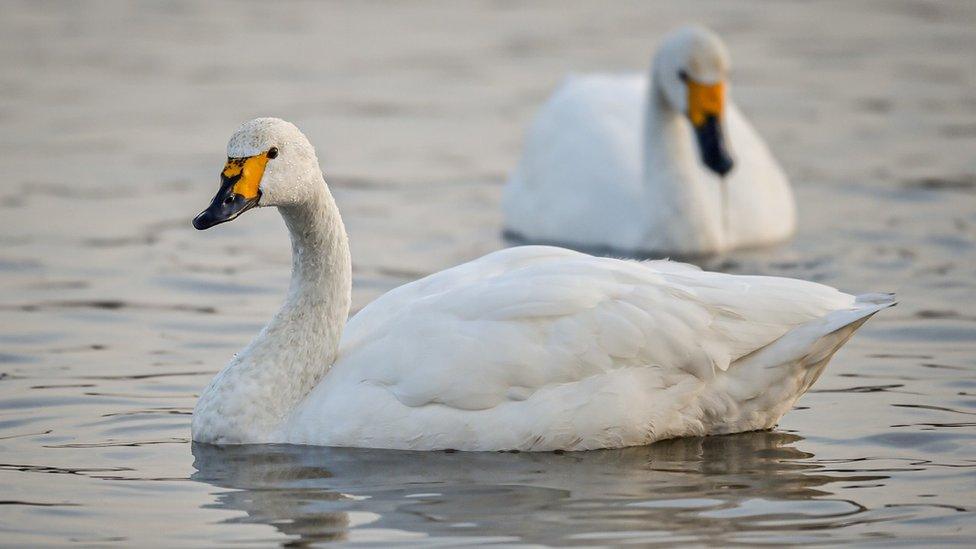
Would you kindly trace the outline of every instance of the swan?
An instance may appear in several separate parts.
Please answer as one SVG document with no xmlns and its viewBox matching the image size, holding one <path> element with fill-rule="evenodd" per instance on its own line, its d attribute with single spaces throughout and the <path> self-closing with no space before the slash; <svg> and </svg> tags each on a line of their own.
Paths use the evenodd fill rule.
<svg viewBox="0 0 976 549">
<path fill-rule="evenodd" d="M 527 134 L 522 157 L 504 190 L 505 235 L 520 241 L 557 243 L 584 250 L 606 250 L 626 255 L 696 257 L 722 253 L 736 248 L 766 245 L 789 239 L 795 228 L 795 204 L 787 178 L 756 131 L 727 96 L 729 55 L 719 36 L 702 27 L 686 27 L 666 36 L 654 57 L 650 76 L 594 74 L 568 77 L 538 113 Z"/>
<path fill-rule="evenodd" d="M 310 143 L 297 127 L 280 119 L 260 118 L 244 123 L 230 139 L 218 193 L 192 223 L 200 231 L 234 219 L 254 206 L 277 206 L 291 236 L 293 262 L 290 286 L 283 305 L 261 332 L 215 376 L 197 400 L 191 423 L 193 441 L 218 444 L 272 443 L 424 450 L 578 450 L 643 445 L 665 438 L 770 429 L 818 377 L 833 353 L 874 313 L 893 304 L 891 295 L 852 296 L 820 284 L 784 278 L 727 275 L 667 261 L 640 262 L 596 257 L 557 247 L 527 246 L 505 249 L 396 288 L 367 305 L 347 323 L 351 290 L 351 259 L 344 225 Z"/>
</svg>

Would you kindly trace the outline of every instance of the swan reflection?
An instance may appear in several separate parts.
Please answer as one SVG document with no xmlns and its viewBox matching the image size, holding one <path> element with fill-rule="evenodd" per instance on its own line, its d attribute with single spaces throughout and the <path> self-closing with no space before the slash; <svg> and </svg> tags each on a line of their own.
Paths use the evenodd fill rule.
<svg viewBox="0 0 976 549">
<path fill-rule="evenodd" d="M 851 522 L 865 508 L 848 500 L 832 499 L 828 485 L 836 481 L 875 480 L 886 478 L 829 474 L 794 445 L 802 438 L 781 432 L 755 432 L 729 436 L 670 440 L 646 447 L 573 453 L 475 453 L 417 452 L 279 445 L 217 446 L 194 443 L 194 479 L 224 489 L 217 493 L 215 507 L 247 513 L 233 521 L 270 524 L 298 544 L 340 540 L 394 541 L 401 538 L 443 542 L 603 543 L 631 538 L 644 541 L 696 540 L 717 543 L 748 540 L 750 532 L 829 530 Z"/>
</svg>

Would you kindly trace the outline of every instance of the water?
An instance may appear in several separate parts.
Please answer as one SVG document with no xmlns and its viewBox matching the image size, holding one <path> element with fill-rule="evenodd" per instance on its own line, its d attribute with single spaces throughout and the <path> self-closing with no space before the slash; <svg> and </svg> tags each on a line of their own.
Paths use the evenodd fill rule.
<svg viewBox="0 0 976 549">
<path fill-rule="evenodd" d="M 0 545 L 189 545 L 342 542 L 370 544 L 760 544 L 971 544 L 976 542 L 976 156 L 976 5 L 970 2 L 742 3 L 634 2 L 605 11 L 595 3 L 222 3 L 5 3 L 0 21 L 0 148 L 4 175 L 0 206 Z M 188 223 L 215 192 L 227 137 L 244 118 L 274 114 L 297 122 L 316 144 L 351 235 L 357 309 L 391 287 L 501 247 L 498 201 L 504 176 L 516 160 L 522 132 L 536 106 L 569 70 L 642 70 L 660 34 L 689 19 L 704 21 L 728 39 L 735 67 L 733 95 L 766 137 L 796 184 L 802 222 L 795 242 L 770 250 L 735 254 L 711 263 L 717 269 L 812 278 L 851 291 L 897 291 L 902 305 L 875 317 L 837 356 L 821 380 L 773 432 L 664 442 L 648 448 L 569 454 L 417 453 L 288 447 L 215 448 L 190 444 L 188 424 L 196 393 L 274 312 L 288 280 L 289 254 L 284 228 L 274 211 L 256 211 L 210 232 L 196 233 Z"/>
</svg>

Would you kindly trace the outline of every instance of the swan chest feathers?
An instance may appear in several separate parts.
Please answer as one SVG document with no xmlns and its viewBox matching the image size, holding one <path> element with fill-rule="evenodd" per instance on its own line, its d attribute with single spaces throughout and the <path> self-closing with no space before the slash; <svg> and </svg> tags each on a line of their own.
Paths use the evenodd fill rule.
<svg viewBox="0 0 976 549">
<path fill-rule="evenodd" d="M 803 364 L 808 348 L 798 349 L 784 364 L 762 364 L 763 375 L 756 380 L 736 372 L 735 361 L 767 346 L 796 327 L 854 307 L 855 298 L 824 286 L 792 280 L 707 273 L 688 266 L 665 262 L 641 263 L 594 257 L 557 248 L 525 247 L 501 251 L 399 288 L 372 303 L 349 322 L 335 366 L 286 421 L 277 435 L 282 442 L 409 449 L 530 450 L 606 448 L 645 444 L 662 438 L 771 427 L 805 389 L 795 381 L 806 374 Z"/>
</svg>

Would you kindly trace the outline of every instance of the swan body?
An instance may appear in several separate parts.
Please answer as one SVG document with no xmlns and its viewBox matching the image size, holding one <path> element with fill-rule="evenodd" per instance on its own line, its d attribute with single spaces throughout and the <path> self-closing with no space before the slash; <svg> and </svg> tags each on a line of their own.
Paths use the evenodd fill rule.
<svg viewBox="0 0 976 549">
<path fill-rule="evenodd" d="M 258 205 L 275 205 L 281 211 L 292 237 L 294 265 L 291 286 L 284 305 L 262 332 L 217 375 L 198 400 L 192 423 L 193 440 L 212 443 L 279 443 L 426 450 L 577 450 L 641 445 L 672 437 L 726 433 L 771 428 L 817 378 L 832 355 L 869 316 L 894 303 L 889 295 L 852 296 L 820 284 L 784 278 L 726 275 L 668 261 L 641 262 L 597 257 L 556 247 L 528 246 L 505 249 L 394 289 L 366 306 L 346 324 L 351 278 L 348 248 L 342 222 L 307 141 L 293 125 L 273 118 L 247 122 L 231 140 L 229 164 L 274 149 L 277 158 L 267 161 Z M 217 210 L 233 201 L 223 198 L 197 218 L 198 229 L 241 212 Z M 224 184 L 244 189 L 240 180 Z"/>
<path fill-rule="evenodd" d="M 567 78 L 536 116 L 526 136 L 522 157 L 505 190 L 503 200 L 506 232 L 522 240 L 563 244 L 586 250 L 609 250 L 640 255 L 667 254 L 683 256 L 711 255 L 736 248 L 766 245 L 787 239 L 795 230 L 795 206 L 788 180 L 758 133 L 729 98 L 716 98 L 716 138 L 729 146 L 731 167 L 720 162 L 719 171 L 703 162 L 707 151 L 689 117 L 697 96 L 691 93 L 699 81 L 724 86 L 728 65 L 724 44 L 712 32 L 699 28 L 685 28 L 666 38 L 656 55 L 650 75 L 580 75 Z"/>
</svg>

